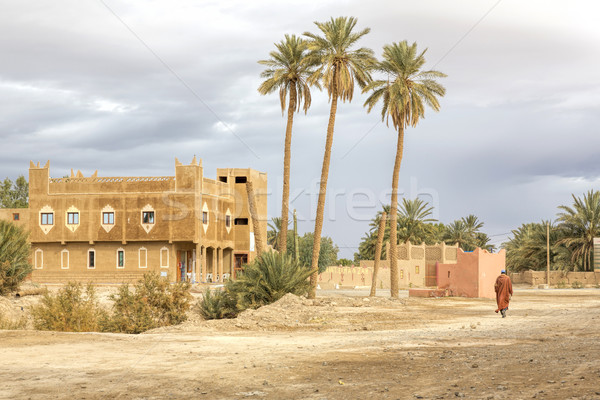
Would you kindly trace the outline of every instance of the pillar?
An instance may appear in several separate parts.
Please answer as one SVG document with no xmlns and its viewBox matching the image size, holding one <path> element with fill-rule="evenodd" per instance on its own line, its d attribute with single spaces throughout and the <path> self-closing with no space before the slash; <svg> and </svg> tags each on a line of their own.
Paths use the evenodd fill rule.
<svg viewBox="0 0 600 400">
<path fill-rule="evenodd" d="M 196 244 L 195 257 L 194 274 L 196 283 L 197 282 L 202 281 L 202 277 L 201 273 L 202 269 L 201 260 L 201 246 L 198 242 L 198 244 Z"/>
<path fill-rule="evenodd" d="M 219 277 L 220 281 L 222 281 L 223 271 L 223 249 L 221 248 L 217 248 L 217 273 Z"/>
<path fill-rule="evenodd" d="M 202 251 L 202 253 L 201 260 L 202 258 L 201 267 L 201 282 L 206 282 L 207 264 L 206 251 L 206 247 L 204 246 L 201 247 Z"/>
</svg>

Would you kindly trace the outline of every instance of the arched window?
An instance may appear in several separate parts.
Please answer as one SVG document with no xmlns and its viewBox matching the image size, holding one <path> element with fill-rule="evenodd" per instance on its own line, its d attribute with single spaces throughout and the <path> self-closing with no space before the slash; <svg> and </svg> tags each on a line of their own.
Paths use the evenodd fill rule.
<svg viewBox="0 0 600 400">
<path fill-rule="evenodd" d="M 167 247 L 163 247 L 160 251 L 160 267 L 163 268 L 168 268 L 169 266 L 169 250 Z"/>
<path fill-rule="evenodd" d="M 147 249 L 143 247 L 141 247 L 138 252 L 139 260 L 139 265 L 138 263 L 139 268 L 147 268 Z"/>
<path fill-rule="evenodd" d="M 61 269 L 69 269 L 69 251 L 65 249 L 64 248 L 61 252 Z"/>
</svg>

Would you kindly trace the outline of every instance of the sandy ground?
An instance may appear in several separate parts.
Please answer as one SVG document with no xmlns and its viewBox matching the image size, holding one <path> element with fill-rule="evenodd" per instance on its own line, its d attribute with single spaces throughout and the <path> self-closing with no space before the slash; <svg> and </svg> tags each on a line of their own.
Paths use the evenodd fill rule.
<svg viewBox="0 0 600 400">
<path fill-rule="evenodd" d="M 361 292 L 321 292 L 315 301 L 289 296 L 270 306 L 245 313 L 233 321 L 204 321 L 194 318 L 180 326 L 159 329 L 140 335 L 86 333 L 82 334 L 30 331 L 0 331 L 0 398 L 13 399 L 113 399 L 199 398 L 204 399 L 517 399 L 600 399 L 600 289 L 562 290 L 522 290 L 516 290 L 506 320 L 494 313 L 495 303 L 491 300 L 451 298 L 390 300 L 386 298 L 364 299 Z"/>
</svg>

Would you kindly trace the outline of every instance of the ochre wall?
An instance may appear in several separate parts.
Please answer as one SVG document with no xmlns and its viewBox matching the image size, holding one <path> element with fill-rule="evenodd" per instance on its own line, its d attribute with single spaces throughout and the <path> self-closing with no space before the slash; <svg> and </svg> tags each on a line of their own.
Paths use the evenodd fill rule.
<svg viewBox="0 0 600 400">
<path fill-rule="evenodd" d="M 0 220 L 5 220 L 14 223 L 14 224 L 23 228 L 27 230 L 29 229 L 29 208 L 17 208 L 15 209 L 0 209 Z M 18 214 L 18 220 L 15 220 L 14 214 Z"/>
<path fill-rule="evenodd" d="M 47 282 L 86 281 L 115 283 L 140 279 L 144 273 L 152 271 L 167 273 L 167 278 L 171 281 L 176 281 L 176 257 L 175 246 L 164 242 L 131 242 L 126 245 L 109 242 L 97 242 L 92 245 L 84 242 L 78 242 L 62 245 L 55 243 L 37 243 L 32 246 L 32 259 L 34 264 L 38 264 L 34 269 L 32 275 L 32 281 L 43 283 Z M 123 269 L 117 268 L 117 249 L 123 249 L 125 253 L 125 265 Z M 140 268 L 140 248 L 146 249 L 147 260 L 146 268 Z M 88 250 L 95 250 L 95 268 L 88 268 Z M 168 265 L 167 269 L 160 266 L 161 249 L 168 249 L 168 263 L 164 259 L 167 253 L 163 253 L 163 263 Z M 64 268 L 61 259 L 64 250 L 67 250 L 69 259 L 68 268 Z M 39 266 L 39 250 L 42 250 L 43 264 Z"/>
</svg>

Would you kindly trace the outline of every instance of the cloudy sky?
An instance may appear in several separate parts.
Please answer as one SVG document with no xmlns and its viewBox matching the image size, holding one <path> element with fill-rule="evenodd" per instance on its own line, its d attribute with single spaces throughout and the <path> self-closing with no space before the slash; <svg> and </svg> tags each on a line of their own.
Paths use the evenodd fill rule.
<svg viewBox="0 0 600 400">
<path fill-rule="evenodd" d="M 261 67 L 256 60 L 265 59 L 283 35 L 317 30 L 313 23 L 341 15 L 357 17 L 359 28 L 372 28 L 358 45 L 372 48 L 379 57 L 384 44 L 406 40 L 427 49 L 427 67 L 446 72 L 446 92 L 439 114 L 429 110 L 418 127 L 407 130 L 399 187 L 407 197 L 419 196 L 435 206 L 435 214 L 444 224 L 473 212 L 485 223 L 484 229 L 498 245 L 521 223 L 555 217 L 557 205 L 571 203 L 571 197 L 600 187 L 600 46 L 599 3 L 592 1 L 524 1 L 510 0 L 432 1 L 180 1 L 62 0 L 52 1 L 0 1 L 0 178 L 26 175 L 29 161 L 51 161 L 51 176 L 59 177 L 79 169 L 87 176 L 97 169 L 100 176 L 174 175 L 174 157 L 189 163 L 194 155 L 203 159 L 206 177 L 215 178 L 217 167 L 249 167 L 269 173 L 269 217 L 279 215 L 284 125 L 277 96 L 258 95 Z M 324 232 L 340 246 L 340 255 L 351 258 L 371 218 L 390 192 L 396 133 L 380 121 L 378 111 L 368 114 L 362 106 L 366 97 L 358 92 L 352 102 L 338 105 Z M 298 208 L 301 232 L 312 231 L 329 108 L 326 94 L 314 90 L 311 110 L 295 117 L 292 164 L 292 208 Z"/>
</svg>

